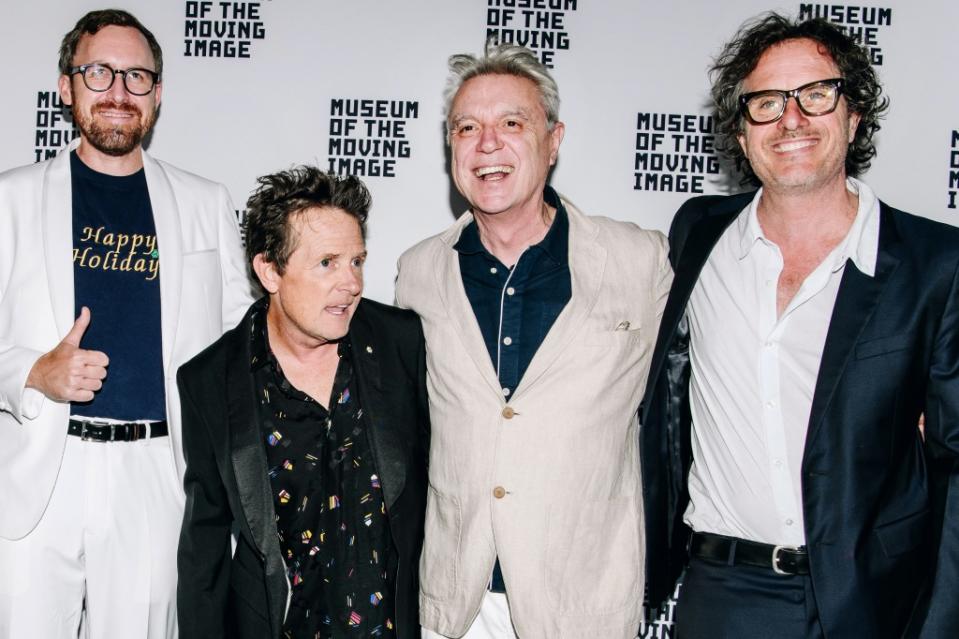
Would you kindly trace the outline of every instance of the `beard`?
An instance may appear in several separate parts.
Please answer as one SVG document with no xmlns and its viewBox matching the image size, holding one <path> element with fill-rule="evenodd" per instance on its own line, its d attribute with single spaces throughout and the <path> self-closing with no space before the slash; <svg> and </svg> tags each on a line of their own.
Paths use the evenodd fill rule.
<svg viewBox="0 0 959 639">
<path fill-rule="evenodd" d="M 78 111 L 74 112 L 74 120 L 79 130 L 93 147 L 104 154 L 117 157 L 127 155 L 140 145 L 143 139 L 152 128 L 156 118 L 155 110 L 145 118 L 138 105 L 112 100 L 95 103 L 91 108 L 89 115 Z M 135 115 L 129 124 L 103 124 L 97 120 L 96 114 L 104 110 L 119 111 Z"/>
</svg>

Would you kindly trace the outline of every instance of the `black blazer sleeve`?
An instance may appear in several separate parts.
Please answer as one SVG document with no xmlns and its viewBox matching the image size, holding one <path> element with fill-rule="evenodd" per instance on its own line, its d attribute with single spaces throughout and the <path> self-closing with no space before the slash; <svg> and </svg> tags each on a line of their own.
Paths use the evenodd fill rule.
<svg viewBox="0 0 959 639">
<path fill-rule="evenodd" d="M 214 639 L 226 637 L 227 602 L 231 556 L 231 524 L 233 519 L 226 492 L 217 468 L 210 430 L 196 404 L 190 389 L 202 388 L 202 383 L 191 379 L 181 368 L 177 377 L 182 409 L 182 434 L 186 466 L 184 481 L 186 501 L 177 559 L 178 572 L 177 603 L 181 639 Z"/>
<path fill-rule="evenodd" d="M 942 504 L 941 512 L 937 514 L 942 520 L 932 593 L 927 616 L 920 635 L 923 639 L 956 637 L 959 632 L 959 595 L 956 590 L 959 585 L 959 270 L 953 274 L 952 284 L 932 352 L 925 410 L 925 433 L 932 491 L 938 495 L 933 503 Z"/>
</svg>

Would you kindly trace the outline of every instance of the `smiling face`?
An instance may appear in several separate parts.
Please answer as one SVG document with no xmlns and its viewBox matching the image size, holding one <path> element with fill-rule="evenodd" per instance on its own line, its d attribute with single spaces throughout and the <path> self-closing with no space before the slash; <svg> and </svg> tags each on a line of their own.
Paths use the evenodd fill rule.
<svg viewBox="0 0 959 639">
<path fill-rule="evenodd" d="M 788 99 L 783 117 L 772 123 L 756 125 L 746 121 L 739 142 L 753 170 L 767 191 L 786 193 L 807 192 L 845 183 L 845 160 L 849 144 L 853 139 L 860 118 L 858 114 L 849 112 L 845 98 L 841 97 L 836 109 L 831 113 L 819 116 L 805 116 L 793 98 Z M 842 76 L 837 66 L 815 41 L 804 39 L 792 39 L 774 45 L 762 54 L 756 67 L 745 79 L 742 90 L 746 93 L 770 89 L 789 90 L 813 82 Z"/>
<path fill-rule="evenodd" d="M 268 323 L 286 340 L 307 347 L 317 346 L 345 337 L 352 317 L 359 302 L 363 287 L 363 267 L 366 257 L 366 250 L 359 223 L 354 217 L 337 208 L 309 208 L 295 214 L 289 218 L 291 240 L 295 246 L 281 274 L 274 263 L 266 261 L 262 252 L 254 258 L 253 265 L 259 279 L 270 296 Z"/>
<path fill-rule="evenodd" d="M 548 129 L 545 111 L 536 86 L 531 80 L 513 75 L 489 74 L 473 77 L 460 87 L 452 103 L 449 118 L 450 142 L 452 150 L 452 175 L 459 191 L 468 200 L 475 214 L 495 215 L 532 209 L 539 214 L 543 191 L 550 168 L 555 162 L 564 131 L 563 123 L 556 123 L 552 130 Z"/>
<path fill-rule="evenodd" d="M 61 75 L 59 82 L 60 94 L 65 104 L 72 105 L 74 120 L 81 134 L 82 143 L 105 155 L 116 157 L 138 152 L 143 138 L 153 126 L 163 87 L 158 83 L 152 92 L 144 96 L 135 96 L 127 92 L 121 75 L 116 76 L 109 90 L 97 93 L 86 87 L 80 73 L 71 76 Z M 136 28 L 111 25 L 103 28 L 93 35 L 85 34 L 80 38 L 72 64 L 76 66 L 92 63 L 100 63 L 115 69 L 142 68 L 155 71 L 155 62 L 146 38 Z"/>
</svg>

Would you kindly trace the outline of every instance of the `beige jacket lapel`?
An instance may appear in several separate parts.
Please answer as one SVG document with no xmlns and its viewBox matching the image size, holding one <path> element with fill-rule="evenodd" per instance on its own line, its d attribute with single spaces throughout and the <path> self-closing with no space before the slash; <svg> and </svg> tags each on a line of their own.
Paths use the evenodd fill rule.
<svg viewBox="0 0 959 639">
<path fill-rule="evenodd" d="M 563 199 L 569 218 L 569 266 L 571 277 L 571 299 L 558 317 L 532 359 L 514 395 L 521 398 L 550 367 L 558 356 L 566 350 L 573 339 L 582 334 L 581 329 L 595 304 L 602 284 L 606 263 L 606 249 L 596 240 L 599 228 L 569 202 Z"/>
<path fill-rule="evenodd" d="M 440 263 L 433 271 L 436 281 L 442 307 L 448 310 L 449 315 L 456 328 L 456 333 L 483 380 L 497 395 L 501 394 L 501 389 L 481 332 L 463 285 L 459 262 L 459 254 L 453 247 L 458 240 L 462 231 L 474 218 L 469 212 L 459 218 L 455 224 L 442 234 L 441 238 L 448 248 L 442 252 Z"/>
</svg>

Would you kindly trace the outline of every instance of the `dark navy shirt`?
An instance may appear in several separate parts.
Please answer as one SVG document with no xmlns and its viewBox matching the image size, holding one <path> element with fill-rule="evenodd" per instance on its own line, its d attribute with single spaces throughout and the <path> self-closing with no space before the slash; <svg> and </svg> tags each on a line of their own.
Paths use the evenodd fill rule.
<svg viewBox="0 0 959 639">
<path fill-rule="evenodd" d="M 91 309 L 91 322 L 81 341 L 81 348 L 102 351 L 111 359 L 103 385 L 92 401 L 71 404 L 71 415 L 131 421 L 166 419 L 160 310 L 159 248 L 157 244 L 153 213 L 144 170 L 128 176 L 115 176 L 99 173 L 86 166 L 74 151 L 71 156 L 73 261 L 75 318 L 83 305 Z"/>
<path fill-rule="evenodd" d="M 567 212 L 555 191 L 547 186 L 543 195 L 546 203 L 556 209 L 555 219 L 543 240 L 525 250 L 514 266 L 506 266 L 486 250 L 481 241 L 476 223 L 472 222 L 464 228 L 454 248 L 459 252 L 459 261 L 464 287 L 504 393 L 507 398 L 514 392 L 533 357 L 558 316 L 571 298 L 571 280 L 568 261 L 569 227 Z"/>
</svg>

